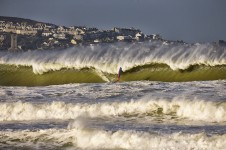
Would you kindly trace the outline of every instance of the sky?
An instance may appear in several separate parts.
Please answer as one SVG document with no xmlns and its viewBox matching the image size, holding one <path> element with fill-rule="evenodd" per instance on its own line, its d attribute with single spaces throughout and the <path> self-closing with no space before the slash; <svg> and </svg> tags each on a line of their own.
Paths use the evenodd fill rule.
<svg viewBox="0 0 226 150">
<path fill-rule="evenodd" d="M 145 34 L 160 34 L 164 39 L 175 40 L 181 40 L 192 43 L 195 42 L 209 42 L 221 40 L 226 40 L 226 0 L 0 0 L 0 16 L 6 16 L 26 18 L 43 22 L 53 23 L 57 25 L 72 26 L 79 26 L 96 27 L 99 29 L 111 29 L 114 27 L 125 27 L 127 28 L 132 27 L 140 29 Z"/>
</svg>

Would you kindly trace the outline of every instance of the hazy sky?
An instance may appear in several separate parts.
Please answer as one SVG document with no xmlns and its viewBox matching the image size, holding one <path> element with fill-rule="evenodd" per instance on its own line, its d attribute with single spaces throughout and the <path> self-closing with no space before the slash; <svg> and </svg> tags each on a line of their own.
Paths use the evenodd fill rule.
<svg viewBox="0 0 226 150">
<path fill-rule="evenodd" d="M 142 32 L 146 34 L 158 33 L 166 39 L 179 40 L 183 40 L 187 42 L 204 42 L 217 41 L 220 39 L 226 40 L 226 0 L 0 0 L 0 16 L 10 16 L 26 18 L 44 22 L 48 22 L 56 24 L 69 26 L 74 25 L 83 25 L 91 27 L 96 27 L 100 29 L 110 29 L 113 27 L 133 27 L 141 29 Z"/>
</svg>

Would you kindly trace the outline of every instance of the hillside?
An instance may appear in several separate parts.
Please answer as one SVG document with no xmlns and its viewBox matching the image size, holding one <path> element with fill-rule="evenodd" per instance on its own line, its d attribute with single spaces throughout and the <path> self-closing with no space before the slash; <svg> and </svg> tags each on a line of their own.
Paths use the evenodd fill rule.
<svg viewBox="0 0 226 150">
<path fill-rule="evenodd" d="M 46 23 L 33 20 L 29 19 L 14 17 L 10 17 L 6 16 L 8 17 L 4 16 L 0 16 L 0 21 L 11 22 L 13 22 L 15 24 L 16 23 L 20 23 L 25 22 L 30 25 L 34 25 L 38 23 L 50 25 L 57 26 L 55 25 L 50 23 Z"/>
</svg>

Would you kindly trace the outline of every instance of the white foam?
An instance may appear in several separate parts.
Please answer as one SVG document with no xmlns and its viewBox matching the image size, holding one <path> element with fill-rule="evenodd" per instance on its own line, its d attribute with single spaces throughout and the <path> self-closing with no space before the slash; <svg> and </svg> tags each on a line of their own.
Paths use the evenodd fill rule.
<svg viewBox="0 0 226 150">
<path fill-rule="evenodd" d="M 124 44 L 121 43 L 104 45 L 98 45 L 83 47 L 76 47 L 68 49 L 63 50 L 47 51 L 33 51 L 18 53 L 1 53 L 0 60 L 0 64 L 10 64 L 17 65 L 30 66 L 33 68 L 33 72 L 37 74 L 42 74 L 49 71 L 54 70 L 59 70 L 63 68 L 72 68 L 79 69 L 88 67 L 89 68 L 94 68 L 99 71 L 109 73 L 116 74 L 119 67 L 122 67 L 124 71 L 132 68 L 137 66 L 154 63 L 161 63 L 169 65 L 173 70 L 180 69 L 185 69 L 192 65 L 198 64 L 202 64 L 210 66 L 221 65 L 226 65 L 226 53 L 225 49 L 220 48 L 210 44 L 190 45 L 169 45 L 167 46 L 161 43 L 149 42 L 140 43 Z"/>
<path fill-rule="evenodd" d="M 189 149 L 221 149 L 225 147 L 226 143 L 224 139 L 226 135 L 220 135 L 222 136 L 217 135 L 212 137 L 207 137 L 204 133 L 196 134 L 185 134 L 177 133 L 165 135 L 149 134 L 151 133 L 132 131 L 123 131 L 119 130 L 114 132 L 94 129 L 81 129 L 77 128 L 71 131 L 75 132 L 76 138 L 74 142 L 76 146 L 85 149 L 138 149 L 142 150 L 151 149 Z"/>
<path fill-rule="evenodd" d="M 103 116 L 112 117 L 136 115 L 143 116 L 160 113 L 164 114 L 175 115 L 180 118 L 185 118 L 191 120 L 203 121 L 210 122 L 226 122 L 226 103 L 224 102 L 220 103 L 201 100 L 196 99 L 192 100 L 188 100 L 184 98 L 175 98 L 171 100 L 152 99 L 149 97 L 145 97 L 140 100 L 125 102 L 107 102 L 91 104 L 76 104 L 60 102 L 56 102 L 40 104 L 34 104 L 26 102 L 6 103 L 0 103 L 0 121 L 23 120 L 28 120 L 51 119 L 75 119 L 76 117 L 84 115 L 88 117 L 99 117 Z"/>
<path fill-rule="evenodd" d="M 132 130 L 126 131 L 119 130 L 115 131 L 107 131 L 100 129 L 95 129 L 89 128 L 85 126 L 84 127 L 76 126 L 76 128 L 62 129 L 51 129 L 35 131 L 24 130 L 20 131 L 1 131 L 0 133 L 1 147 L 5 146 L 24 147 L 38 148 L 43 147 L 44 149 L 48 149 L 63 148 L 66 144 L 70 145 L 70 148 L 89 149 L 126 149 L 130 150 L 135 149 L 142 150 L 151 149 L 156 150 L 169 149 L 173 150 L 190 149 L 213 149 L 218 150 L 226 148 L 225 134 L 221 135 L 217 135 L 207 136 L 203 133 L 191 134 L 176 133 L 170 134 L 155 134 L 146 132 L 130 131 Z"/>
</svg>

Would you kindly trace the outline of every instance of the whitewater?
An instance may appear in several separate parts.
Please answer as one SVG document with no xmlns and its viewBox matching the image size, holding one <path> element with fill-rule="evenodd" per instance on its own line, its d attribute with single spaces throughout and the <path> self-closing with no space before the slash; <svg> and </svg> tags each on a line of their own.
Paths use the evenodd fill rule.
<svg viewBox="0 0 226 150">
<path fill-rule="evenodd" d="M 67 49 L 43 51 L 42 50 L 19 52 L 14 53 L 5 51 L 0 52 L 0 149 L 38 149 L 50 149 L 81 150 L 85 149 L 102 150 L 110 149 L 141 150 L 179 150 L 184 149 L 207 150 L 212 149 L 221 150 L 226 148 L 226 48 L 212 43 L 196 44 L 166 44 L 160 41 L 147 41 L 134 43 L 116 43 L 79 46 Z M 119 67 L 124 68 L 119 82 L 115 82 Z"/>
<path fill-rule="evenodd" d="M 202 44 L 174 44 L 166 45 L 162 42 L 158 41 L 152 42 L 148 42 L 126 43 L 106 44 L 83 46 L 76 47 L 63 50 L 47 51 L 30 51 L 16 54 L 12 53 L 1 53 L 0 64 L 6 64 L 20 66 L 30 66 L 35 74 L 42 74 L 49 71 L 54 71 L 59 70 L 63 68 L 71 68 L 75 69 L 88 68 L 93 68 L 102 72 L 113 74 L 117 71 L 119 67 L 122 67 L 124 71 L 126 71 L 137 66 L 141 66 L 149 64 L 164 64 L 168 65 L 171 69 L 175 70 L 182 69 L 186 69 L 190 66 L 195 65 L 207 65 L 209 66 L 226 65 L 226 54 L 225 47 L 220 47 L 210 43 Z"/>
</svg>

